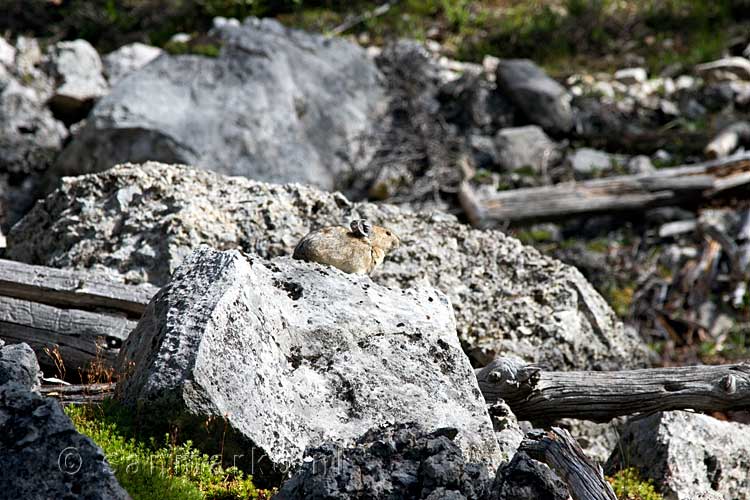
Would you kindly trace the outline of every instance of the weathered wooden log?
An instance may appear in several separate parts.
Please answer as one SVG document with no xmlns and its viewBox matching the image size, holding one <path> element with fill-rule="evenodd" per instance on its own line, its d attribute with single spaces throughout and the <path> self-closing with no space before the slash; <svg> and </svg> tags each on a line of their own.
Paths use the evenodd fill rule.
<svg viewBox="0 0 750 500">
<path fill-rule="evenodd" d="M 593 463 L 585 454 L 577 443 L 567 431 L 553 426 L 548 432 L 533 432 L 526 435 L 518 450 L 524 452 L 533 459 L 546 463 L 567 485 L 570 494 L 574 500 L 618 500 L 611 486 L 605 479 L 601 468 Z"/>
<path fill-rule="evenodd" d="M 122 343 L 133 329 L 150 299 L 158 289 L 151 285 L 126 285 L 103 273 L 55 269 L 0 259 L 0 338 L 10 343 L 26 342 L 35 350 L 41 366 L 49 374 L 58 375 L 57 371 L 64 371 L 73 376 L 91 370 L 111 369 Z M 57 360 L 50 357 L 51 352 Z"/>
<path fill-rule="evenodd" d="M 58 269 L 40 266 L 36 266 L 8 260 L 0 259 L 0 295 L 53 305 L 91 310 L 103 309 L 124 312 L 136 318 L 140 316 L 153 295 L 159 290 L 151 284 L 133 285 L 124 284 L 103 273 Z"/>
<path fill-rule="evenodd" d="M 467 182 L 462 186 L 458 198 L 470 222 L 477 227 L 489 227 L 499 223 L 562 218 L 575 215 L 617 211 L 634 211 L 652 207 L 677 204 L 690 200 L 711 198 L 724 191 L 744 185 L 750 184 L 750 153 L 698 164 L 662 169 L 653 173 L 611 177 L 580 182 L 565 183 L 549 186 L 495 192 L 490 195 L 478 195 Z"/>
<path fill-rule="evenodd" d="M 76 385 L 63 385 L 41 386 L 40 393 L 48 397 L 54 397 L 64 404 L 82 404 L 102 401 L 113 394 L 116 384 L 112 382 L 110 383 L 80 384 Z"/>
<path fill-rule="evenodd" d="M 571 418 L 605 422 L 617 416 L 660 411 L 692 409 L 705 412 L 750 409 L 750 364 L 741 364 L 611 371 L 587 371 L 553 372 L 509 358 L 496 358 L 493 362 L 476 372 L 478 382 L 486 401 L 491 404 L 501 399 L 508 404 L 518 419 L 540 422 Z"/>
<path fill-rule="evenodd" d="M 49 358 L 46 349 L 58 351 L 66 370 L 72 373 L 87 371 L 91 363 L 98 362 L 105 368 L 111 368 L 122 343 L 138 323 L 134 320 L 128 319 L 124 313 L 119 314 L 60 308 L 30 301 L 0 296 L 0 335 L 7 343 L 17 343 L 24 342 L 30 345 L 36 353 L 40 363 L 47 373 L 54 364 L 54 360 Z"/>
</svg>

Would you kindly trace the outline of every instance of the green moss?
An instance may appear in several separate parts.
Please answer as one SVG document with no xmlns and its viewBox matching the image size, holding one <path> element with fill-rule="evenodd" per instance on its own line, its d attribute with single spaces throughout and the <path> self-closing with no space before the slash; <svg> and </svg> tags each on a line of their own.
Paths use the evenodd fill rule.
<svg viewBox="0 0 750 500">
<path fill-rule="evenodd" d="M 586 246 L 588 250 L 599 253 L 606 253 L 609 249 L 609 240 L 606 238 L 598 238 L 587 242 Z"/>
<path fill-rule="evenodd" d="M 651 480 L 645 481 L 641 480 L 639 473 L 635 468 L 629 468 L 619 471 L 608 479 L 616 495 L 619 500 L 663 500 L 663 496 L 656 491 Z"/>
<path fill-rule="evenodd" d="M 635 292 L 634 286 L 613 286 L 607 291 L 606 296 L 607 301 L 615 312 L 621 319 L 628 315 L 633 299 Z"/>
<path fill-rule="evenodd" d="M 523 177 L 534 177 L 536 174 L 536 172 L 532 166 L 528 165 L 517 168 L 513 170 L 514 173 Z"/>
<path fill-rule="evenodd" d="M 523 243 L 527 245 L 533 245 L 537 243 L 541 243 L 553 241 L 553 236 L 550 231 L 542 229 L 526 229 L 522 230 L 519 230 L 513 235 Z"/>
<path fill-rule="evenodd" d="M 258 498 L 260 492 L 254 487 L 251 478 L 236 468 L 223 468 L 219 456 L 209 456 L 194 448 L 190 440 L 180 443 L 167 434 L 162 442 L 152 438 L 146 443 L 133 437 L 133 429 L 127 412 L 111 401 L 106 401 L 100 406 L 68 406 L 65 410 L 79 431 L 88 436 L 101 447 L 119 482 L 134 499 L 225 500 Z"/>
</svg>

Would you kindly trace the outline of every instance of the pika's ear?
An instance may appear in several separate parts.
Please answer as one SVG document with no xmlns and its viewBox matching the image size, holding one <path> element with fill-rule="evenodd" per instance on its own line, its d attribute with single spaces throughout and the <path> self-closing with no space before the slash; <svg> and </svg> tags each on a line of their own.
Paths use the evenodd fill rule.
<svg viewBox="0 0 750 500">
<path fill-rule="evenodd" d="M 370 235 L 372 228 L 371 224 L 365 219 L 359 219 L 351 221 L 350 226 L 351 231 L 355 236 L 360 237 L 367 237 Z"/>
</svg>

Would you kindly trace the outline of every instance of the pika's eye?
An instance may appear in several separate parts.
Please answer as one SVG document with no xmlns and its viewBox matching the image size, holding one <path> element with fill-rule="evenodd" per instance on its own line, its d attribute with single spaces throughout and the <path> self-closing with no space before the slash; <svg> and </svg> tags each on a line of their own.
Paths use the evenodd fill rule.
<svg viewBox="0 0 750 500">
<path fill-rule="evenodd" d="M 390 236 L 392 235 L 390 231 L 386 231 L 386 233 L 389 237 Z"/>
</svg>

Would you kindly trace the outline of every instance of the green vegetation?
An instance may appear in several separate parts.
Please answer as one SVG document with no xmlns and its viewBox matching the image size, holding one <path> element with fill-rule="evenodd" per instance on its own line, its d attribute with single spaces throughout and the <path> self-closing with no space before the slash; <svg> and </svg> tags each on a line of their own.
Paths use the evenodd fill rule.
<svg viewBox="0 0 750 500">
<path fill-rule="evenodd" d="M 623 500 L 663 500 L 663 496 L 655 491 L 652 480 L 646 481 L 641 480 L 638 471 L 634 468 L 626 468 L 618 472 L 608 479 L 611 484 L 618 499 Z"/>
<path fill-rule="evenodd" d="M 527 245 L 534 245 L 540 243 L 545 243 L 554 241 L 554 236 L 550 230 L 532 228 L 530 229 L 522 229 L 515 231 L 514 235 L 518 240 Z"/>
<path fill-rule="evenodd" d="M 148 442 L 139 441 L 133 434 L 133 428 L 128 413 L 111 401 L 106 401 L 100 406 L 67 406 L 66 412 L 80 432 L 88 436 L 102 448 L 119 482 L 134 499 L 194 500 L 234 500 L 256 498 L 266 493 L 255 488 L 250 478 L 236 468 L 223 468 L 218 457 L 211 457 L 194 448 L 190 440 L 179 444 L 175 436 L 166 435 L 163 442 L 151 438 Z"/>
<path fill-rule="evenodd" d="M 350 28 L 345 34 L 365 35 L 373 44 L 400 37 L 437 39 L 457 58 L 479 62 L 486 53 L 501 57 L 528 57 L 545 64 L 552 73 L 568 73 L 581 66 L 591 69 L 609 69 L 626 64 L 625 54 L 640 56 L 653 71 L 675 63 L 690 64 L 715 58 L 733 37 L 747 29 L 750 18 L 750 0 L 407 0 L 393 1 L 387 12 L 374 16 L 365 16 L 386 0 L 31 0 L 24 2 L 0 0 L 0 30 L 14 32 L 30 32 L 38 36 L 56 38 L 85 38 L 104 51 L 135 40 L 163 46 L 175 32 L 206 33 L 214 16 L 243 18 L 250 15 L 275 17 L 290 26 L 328 33 L 345 21 L 361 16 L 361 21 Z"/>
</svg>

